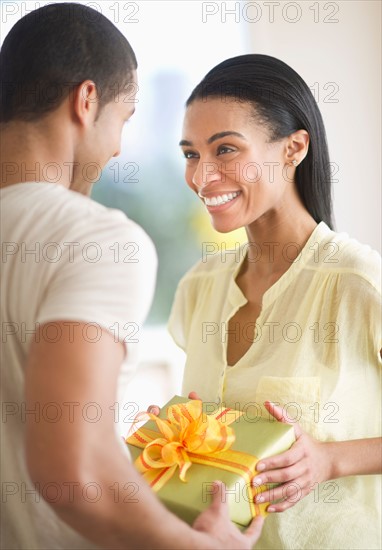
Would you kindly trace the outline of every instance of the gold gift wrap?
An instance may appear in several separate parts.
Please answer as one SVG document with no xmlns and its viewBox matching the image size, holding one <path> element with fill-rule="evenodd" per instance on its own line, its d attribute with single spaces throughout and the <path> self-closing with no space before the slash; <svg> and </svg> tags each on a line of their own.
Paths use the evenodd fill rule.
<svg viewBox="0 0 382 550">
<path fill-rule="evenodd" d="M 265 510 L 269 503 L 259 505 L 254 503 L 254 496 L 270 487 L 251 487 L 251 480 L 256 474 L 256 465 L 259 460 L 286 451 L 295 442 L 294 429 L 292 425 L 248 415 L 243 412 L 223 407 L 218 408 L 215 404 L 190 401 L 182 397 L 176 396 L 161 409 L 159 418 L 165 421 L 152 419 L 125 440 L 138 469 L 156 492 L 163 503 L 169 510 L 191 525 L 196 517 L 210 505 L 214 490 L 213 481 L 220 480 L 224 482 L 226 487 L 226 495 L 231 520 L 241 528 L 248 526 L 253 517 L 259 514 L 266 515 Z M 200 407 L 200 418 L 196 417 Z"/>
</svg>

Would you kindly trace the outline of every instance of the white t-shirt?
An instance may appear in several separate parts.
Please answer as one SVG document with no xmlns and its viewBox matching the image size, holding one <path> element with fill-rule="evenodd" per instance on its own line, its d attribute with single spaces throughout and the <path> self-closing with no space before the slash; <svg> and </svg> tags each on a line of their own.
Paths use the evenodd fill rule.
<svg viewBox="0 0 382 550">
<path fill-rule="evenodd" d="M 1 294 L 1 324 L 2 328 L 1 379 L 2 420 L 1 425 L 1 478 L 2 482 L 1 547 L 8 549 L 78 549 L 95 547 L 60 520 L 31 483 L 25 465 L 23 441 L 26 414 L 24 392 L 24 370 L 29 347 L 39 325 L 49 321 L 87 322 L 84 338 L 95 341 L 103 328 L 127 345 L 128 353 L 120 374 L 119 387 L 124 386 L 134 373 L 139 333 L 151 303 L 155 284 L 157 261 L 154 245 L 145 232 L 120 211 L 107 208 L 80 194 L 52 183 L 19 183 L 0 190 L 2 215 L 1 228 L 2 257 Z M 53 342 L 61 337 L 60 333 L 51 329 L 43 337 Z M 68 322 L 67 331 L 73 330 Z"/>
</svg>

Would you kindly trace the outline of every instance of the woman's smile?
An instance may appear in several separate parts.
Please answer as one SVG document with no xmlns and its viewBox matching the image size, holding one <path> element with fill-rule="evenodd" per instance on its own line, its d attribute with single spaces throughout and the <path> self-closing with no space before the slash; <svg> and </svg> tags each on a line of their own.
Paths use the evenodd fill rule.
<svg viewBox="0 0 382 550">
<path fill-rule="evenodd" d="M 224 210 L 233 204 L 237 198 L 241 193 L 240 191 L 236 191 L 232 192 L 227 192 L 220 194 L 215 193 L 207 195 L 200 192 L 198 193 L 199 197 L 203 200 L 208 210 L 214 212 Z"/>
</svg>

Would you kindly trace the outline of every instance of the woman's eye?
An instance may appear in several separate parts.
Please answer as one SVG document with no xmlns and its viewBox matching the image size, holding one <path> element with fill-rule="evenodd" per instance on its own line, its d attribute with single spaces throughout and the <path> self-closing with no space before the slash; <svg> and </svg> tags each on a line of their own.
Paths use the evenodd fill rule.
<svg viewBox="0 0 382 550">
<path fill-rule="evenodd" d="M 217 150 L 218 155 L 228 153 L 230 153 L 234 151 L 234 149 L 230 147 L 221 145 L 223 146 L 219 146 L 218 151 Z"/>
<path fill-rule="evenodd" d="M 183 151 L 184 157 L 187 159 L 193 159 L 198 157 L 197 153 L 196 153 L 192 151 Z"/>
</svg>

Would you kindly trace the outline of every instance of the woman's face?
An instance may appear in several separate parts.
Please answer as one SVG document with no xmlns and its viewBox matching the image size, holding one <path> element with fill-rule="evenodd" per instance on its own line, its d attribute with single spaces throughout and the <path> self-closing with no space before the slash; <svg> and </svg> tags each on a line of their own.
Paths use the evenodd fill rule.
<svg viewBox="0 0 382 550">
<path fill-rule="evenodd" d="M 285 195 L 293 189 L 293 168 L 286 138 L 275 143 L 269 143 L 269 135 L 265 126 L 256 122 L 253 117 L 253 107 L 248 103 L 239 102 L 229 98 L 225 100 L 212 97 L 205 100 L 196 100 L 186 109 L 181 146 L 186 158 L 186 181 L 190 188 L 201 197 L 211 217 L 212 224 L 217 231 L 225 233 L 244 226 L 248 226 L 257 221 L 273 215 L 280 209 L 285 208 Z"/>
</svg>

